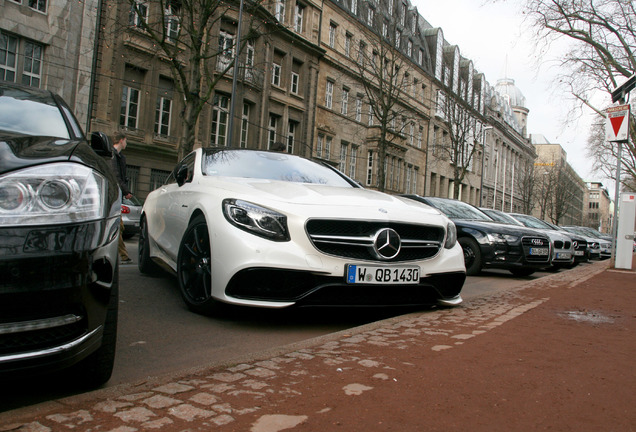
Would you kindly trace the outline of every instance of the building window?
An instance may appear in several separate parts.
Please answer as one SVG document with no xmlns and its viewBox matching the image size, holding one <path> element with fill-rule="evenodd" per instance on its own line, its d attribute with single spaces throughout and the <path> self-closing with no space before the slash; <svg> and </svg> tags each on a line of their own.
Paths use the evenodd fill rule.
<svg viewBox="0 0 636 432">
<path fill-rule="evenodd" d="M 43 49 L 41 45 L 30 42 L 25 42 L 25 49 L 23 71 L 21 83 L 35 87 L 39 87 L 41 79 L 41 70 Z"/>
<path fill-rule="evenodd" d="M 255 51 L 254 46 L 254 42 L 251 40 L 249 40 L 246 45 L 245 71 L 245 79 L 251 82 L 255 79 L 253 70 Z"/>
<path fill-rule="evenodd" d="M 325 101 L 325 105 L 327 109 L 332 109 L 333 103 L 333 83 L 332 81 L 328 81 L 326 82 Z"/>
<path fill-rule="evenodd" d="M 18 40 L 16 37 L 10 36 L 0 32 L 0 80 L 15 82 L 17 67 L 17 62 Z"/>
<path fill-rule="evenodd" d="M 371 7 L 369 7 L 367 17 L 367 23 L 369 26 L 373 26 L 374 18 L 374 14 L 375 12 L 373 8 Z"/>
<path fill-rule="evenodd" d="M 406 4 L 402 3 L 401 5 L 400 16 L 400 22 L 403 27 L 407 24 L 406 23 L 407 7 Z"/>
<path fill-rule="evenodd" d="M 272 67 L 272 84 L 276 86 L 280 86 L 281 80 L 281 65 L 273 62 Z"/>
<path fill-rule="evenodd" d="M 336 34 L 337 26 L 336 24 L 332 22 L 329 27 L 329 45 L 331 48 L 335 48 L 336 40 Z"/>
<path fill-rule="evenodd" d="M 137 195 L 139 179 L 140 167 L 136 166 L 128 165 L 126 168 L 126 173 L 127 181 L 129 189 L 133 194 Z"/>
<path fill-rule="evenodd" d="M 178 38 L 180 28 L 179 17 L 178 19 L 179 12 L 179 8 L 175 0 L 171 0 L 173 1 L 168 2 L 165 12 L 165 31 L 167 38 L 170 42 L 176 42 Z"/>
<path fill-rule="evenodd" d="M 161 170 L 155 169 L 151 169 L 150 178 L 150 190 L 154 190 L 160 187 L 165 184 L 167 180 L 171 173 L 170 171 Z"/>
<path fill-rule="evenodd" d="M 298 94 L 299 90 L 299 74 L 295 72 L 291 72 L 291 92 L 294 94 Z"/>
<path fill-rule="evenodd" d="M 395 37 L 395 45 L 396 49 L 400 49 L 401 43 L 402 34 L 400 30 L 396 30 Z"/>
<path fill-rule="evenodd" d="M 140 93 L 139 89 L 123 86 L 122 93 L 120 115 L 120 125 L 129 128 L 137 129 L 137 127 L 140 98 L 139 99 Z"/>
<path fill-rule="evenodd" d="M 355 107 L 355 120 L 359 122 L 362 120 L 362 98 L 363 97 L 359 96 L 356 98 Z"/>
<path fill-rule="evenodd" d="M 233 60 L 234 52 L 233 54 L 234 46 L 234 35 L 225 31 L 221 31 L 219 34 L 219 53 L 217 61 L 217 71 L 224 72 L 228 68 L 230 64 Z"/>
<path fill-rule="evenodd" d="M 159 135 L 165 136 L 169 136 L 170 134 L 171 115 L 172 101 L 170 98 L 163 96 L 159 96 L 157 100 L 156 112 L 155 119 L 155 133 Z"/>
<path fill-rule="evenodd" d="M 305 6 L 301 5 L 300 3 L 296 3 L 295 18 L 295 31 L 298 33 L 302 33 L 303 29 L 303 22 Z"/>
<path fill-rule="evenodd" d="M 293 152 L 295 140 L 295 136 L 297 129 L 298 123 L 293 121 L 289 121 L 286 151 L 291 154 L 293 153 Z"/>
<path fill-rule="evenodd" d="M 46 13 L 47 9 L 47 0 L 28 0 L 28 3 L 29 7 L 43 13 Z"/>
<path fill-rule="evenodd" d="M 326 136 L 325 141 L 324 151 L 324 155 L 325 159 L 329 160 L 330 158 L 330 154 L 332 142 L 333 141 L 332 137 L 328 136 Z"/>
<path fill-rule="evenodd" d="M 338 169 L 342 172 L 344 173 L 345 171 L 347 152 L 348 154 L 348 143 L 344 142 L 341 142 L 340 155 L 340 160 Z"/>
<path fill-rule="evenodd" d="M 268 129 L 268 149 L 269 149 L 273 148 L 275 143 L 276 143 L 276 135 L 278 123 L 278 117 L 274 115 L 270 114 L 269 118 Z"/>
<path fill-rule="evenodd" d="M 422 128 L 420 125 L 417 140 L 417 148 L 422 148 L 423 126 Z"/>
<path fill-rule="evenodd" d="M 228 110 L 230 103 L 229 97 L 223 95 L 215 94 L 213 100 L 212 120 L 211 127 L 211 146 L 226 146 L 228 115 Z"/>
<path fill-rule="evenodd" d="M 409 135 L 410 145 L 413 146 L 414 146 L 415 142 L 415 126 L 413 122 L 410 122 L 409 127 Z"/>
<path fill-rule="evenodd" d="M 317 142 L 316 153 L 317 157 L 326 159 L 330 159 L 330 153 L 332 141 L 332 137 L 326 136 L 323 134 L 319 134 Z"/>
<path fill-rule="evenodd" d="M 351 151 L 351 153 L 349 161 L 349 174 L 348 172 L 349 177 L 354 178 L 355 178 L 356 167 L 357 163 L 357 155 L 358 147 L 356 146 L 352 146 Z"/>
<path fill-rule="evenodd" d="M 373 173 L 373 162 L 374 164 L 373 157 L 373 151 L 369 149 L 368 153 L 367 162 L 367 168 L 366 185 L 368 186 L 372 185 Z"/>
<path fill-rule="evenodd" d="M 362 41 L 360 41 L 359 46 L 358 53 L 358 57 L 357 61 L 360 65 L 364 64 L 365 57 L 366 53 L 366 44 Z"/>
<path fill-rule="evenodd" d="M 241 126 L 240 147 L 245 148 L 247 147 L 249 127 L 249 116 L 250 108 L 249 104 L 244 104 L 243 106 L 241 122 Z"/>
<path fill-rule="evenodd" d="M 131 8 L 129 14 L 129 25 L 140 28 L 143 28 L 145 23 L 147 22 L 148 14 L 148 5 L 147 1 L 143 0 L 135 0 L 131 4 Z"/>
<path fill-rule="evenodd" d="M 324 135 L 320 134 L 319 134 L 317 138 L 316 147 L 316 157 L 321 158 L 324 144 Z"/>
<path fill-rule="evenodd" d="M 368 112 L 368 124 L 369 126 L 373 126 L 374 124 L 374 113 L 372 104 L 370 102 Z"/>
<path fill-rule="evenodd" d="M 345 38 L 345 56 L 347 57 L 351 57 L 351 48 L 353 37 L 350 33 L 346 33 Z"/>
<path fill-rule="evenodd" d="M 423 65 L 424 52 L 421 48 L 419 51 L 418 58 L 418 63 L 421 65 Z"/>
<path fill-rule="evenodd" d="M 388 36 L 388 26 L 387 22 L 383 22 L 382 25 L 382 36 L 385 38 L 389 37 Z"/>
<path fill-rule="evenodd" d="M 341 114 L 346 115 L 348 114 L 348 105 L 349 93 L 349 89 L 343 87 L 342 94 Z"/>
<path fill-rule="evenodd" d="M 357 0 L 350 0 L 350 10 L 353 14 L 357 14 L 358 3 Z"/>
<path fill-rule="evenodd" d="M 285 9 L 285 1 L 283 0 L 276 0 L 275 7 L 275 17 L 279 22 L 283 22 L 284 21 Z"/>
<path fill-rule="evenodd" d="M 413 48 L 413 42 L 410 40 L 408 40 L 407 43 L 407 54 L 410 58 L 412 56 Z"/>
</svg>

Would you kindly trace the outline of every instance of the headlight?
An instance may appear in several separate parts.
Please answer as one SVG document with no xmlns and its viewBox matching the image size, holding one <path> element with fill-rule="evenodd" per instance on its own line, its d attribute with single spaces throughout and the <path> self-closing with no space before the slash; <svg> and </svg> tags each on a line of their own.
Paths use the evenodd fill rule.
<svg viewBox="0 0 636 432">
<path fill-rule="evenodd" d="M 512 235 L 497 233 L 488 233 L 487 236 L 490 243 L 514 243 L 518 241 L 519 237 Z"/>
<path fill-rule="evenodd" d="M 227 199 L 223 201 L 223 211 L 226 218 L 232 225 L 256 235 L 275 241 L 289 241 L 290 239 L 287 227 L 287 219 L 285 215 L 255 204 L 240 200 Z"/>
<path fill-rule="evenodd" d="M 450 249 L 455 246 L 455 245 L 457 241 L 457 233 L 455 224 L 451 221 L 450 221 L 447 226 L 447 230 L 446 239 L 444 246 L 446 249 Z"/>
<path fill-rule="evenodd" d="M 85 166 L 73 163 L 58 163 L 34 167 L 11 173 L 0 178 L 0 223 L 5 226 L 16 225 L 49 225 L 96 220 L 104 217 L 107 181 L 101 174 Z"/>
</svg>

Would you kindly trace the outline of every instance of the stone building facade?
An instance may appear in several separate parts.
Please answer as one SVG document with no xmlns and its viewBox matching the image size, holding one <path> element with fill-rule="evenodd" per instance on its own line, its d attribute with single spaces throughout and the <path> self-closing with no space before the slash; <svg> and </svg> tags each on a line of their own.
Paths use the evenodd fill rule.
<svg viewBox="0 0 636 432">
<path fill-rule="evenodd" d="M 587 188 L 584 201 L 583 225 L 593 228 L 603 233 L 611 234 L 613 213 L 610 211 L 612 200 L 606 187 L 600 182 L 586 182 Z"/>
</svg>

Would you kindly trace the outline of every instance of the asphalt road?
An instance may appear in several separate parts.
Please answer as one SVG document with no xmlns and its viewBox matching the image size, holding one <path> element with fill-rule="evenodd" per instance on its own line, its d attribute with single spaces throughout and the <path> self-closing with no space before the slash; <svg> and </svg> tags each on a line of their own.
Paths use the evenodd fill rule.
<svg viewBox="0 0 636 432">
<path fill-rule="evenodd" d="M 277 310 L 231 307 L 226 309 L 222 316 L 208 317 L 195 314 L 188 310 L 180 296 L 176 279 L 170 276 L 149 278 L 138 271 L 136 263 L 136 237 L 127 242 L 129 255 L 134 258 L 135 264 L 120 266 L 120 300 L 118 342 L 114 373 L 106 387 L 127 383 L 143 382 L 147 377 L 173 373 L 181 370 L 223 363 L 263 351 L 410 312 L 417 309 L 329 309 Z M 56 379 L 35 378 L 5 386 L 0 397 L 0 412 L 74 394 L 77 391 Z M 546 273 L 536 273 L 528 278 L 516 278 L 506 271 L 491 271 L 475 277 L 469 277 L 461 294 L 465 300 L 482 297 L 541 276 Z"/>
</svg>

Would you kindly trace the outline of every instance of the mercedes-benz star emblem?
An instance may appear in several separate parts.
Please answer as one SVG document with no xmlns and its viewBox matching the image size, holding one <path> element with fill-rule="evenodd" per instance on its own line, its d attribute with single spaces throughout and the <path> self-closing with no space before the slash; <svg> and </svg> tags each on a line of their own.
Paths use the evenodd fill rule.
<svg viewBox="0 0 636 432">
<path fill-rule="evenodd" d="M 384 228 L 377 232 L 374 241 L 374 249 L 379 259 L 391 259 L 395 257 L 399 254 L 401 247 L 401 239 L 398 233 L 394 230 L 390 228 Z"/>
</svg>

